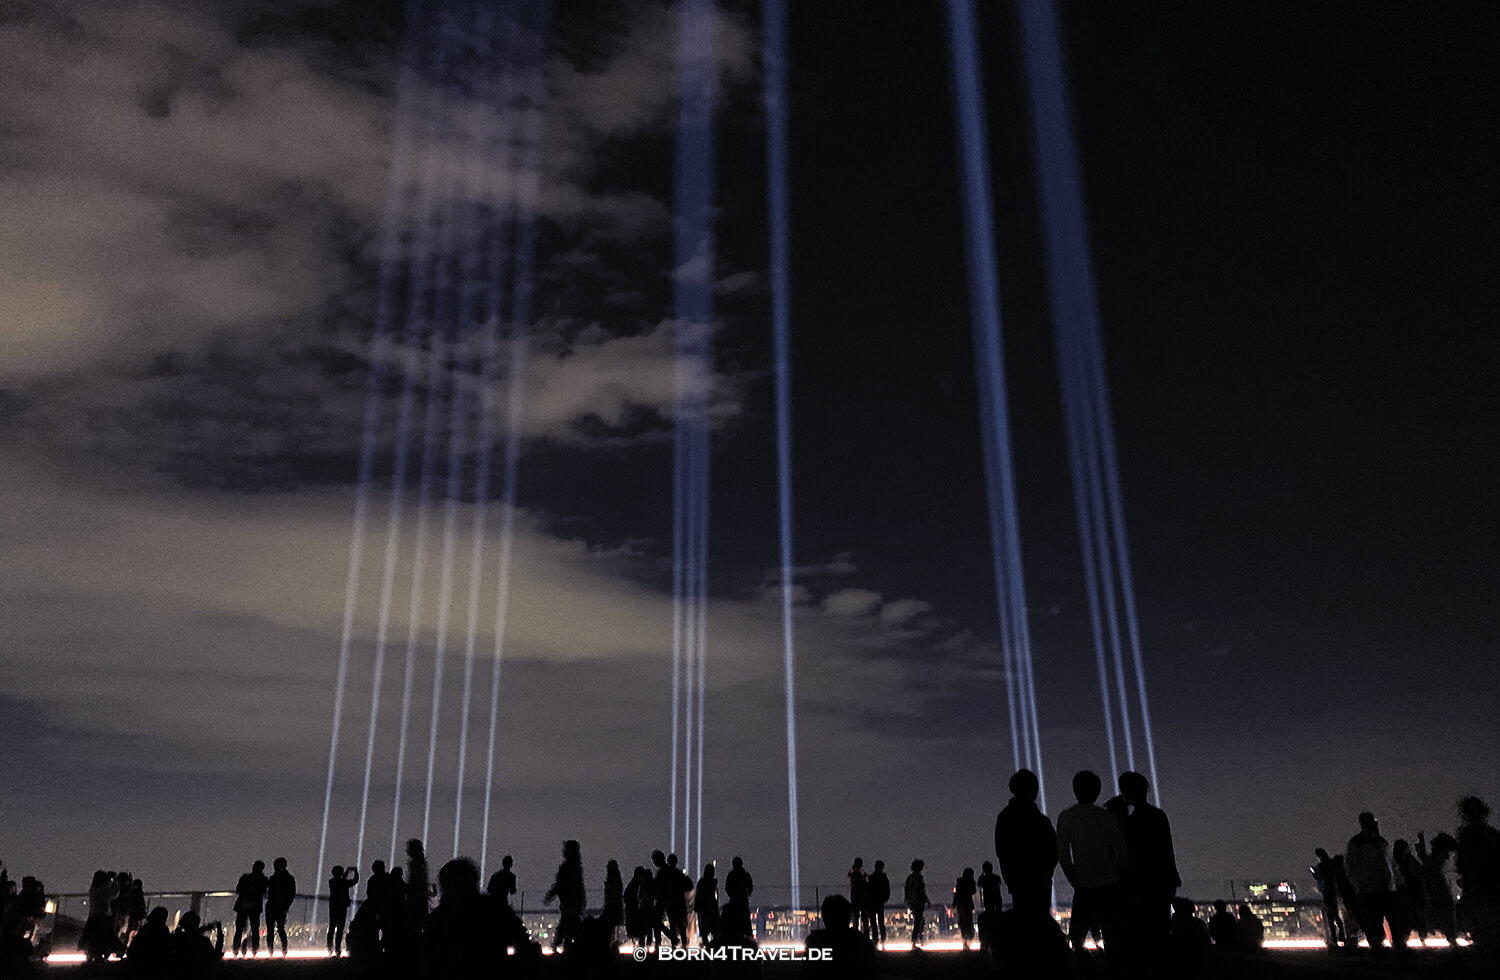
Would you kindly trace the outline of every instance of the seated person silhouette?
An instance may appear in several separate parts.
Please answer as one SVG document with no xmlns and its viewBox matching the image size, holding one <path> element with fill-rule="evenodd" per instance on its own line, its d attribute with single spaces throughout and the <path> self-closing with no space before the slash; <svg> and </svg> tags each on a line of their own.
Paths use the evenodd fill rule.
<svg viewBox="0 0 1500 980">
<path fill-rule="evenodd" d="M 831 962 L 817 963 L 819 975 L 825 972 L 831 977 L 848 978 L 871 978 L 876 976 L 875 945 L 861 932 L 851 927 L 852 905 L 846 897 L 835 893 L 824 899 L 821 908 L 823 927 L 809 933 L 804 944 L 807 951 L 820 950 L 828 952 Z"/>
</svg>

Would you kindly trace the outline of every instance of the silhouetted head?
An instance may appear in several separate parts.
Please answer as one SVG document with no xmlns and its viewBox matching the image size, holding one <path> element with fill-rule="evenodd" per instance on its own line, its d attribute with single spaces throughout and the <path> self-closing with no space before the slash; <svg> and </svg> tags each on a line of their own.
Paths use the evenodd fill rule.
<svg viewBox="0 0 1500 980">
<path fill-rule="evenodd" d="M 416 838 L 407 840 L 405 850 L 409 858 L 415 860 L 424 858 L 424 847 L 422 841 Z"/>
<path fill-rule="evenodd" d="M 659 849 L 652 852 L 651 858 L 653 865 L 659 868 L 665 864 L 665 854 Z"/>
<path fill-rule="evenodd" d="M 1329 860 L 1329 855 L 1325 848 L 1317 847 L 1319 848 L 1315 848 L 1315 854 L 1321 861 L 1325 861 Z"/>
<path fill-rule="evenodd" d="M 874 865 L 874 869 L 876 872 L 880 872 L 884 870 L 885 864 L 883 860 L 877 860 Z"/>
<path fill-rule="evenodd" d="M 643 866 L 636 866 L 633 873 L 633 878 L 642 878 L 649 874 L 648 870 Z"/>
<path fill-rule="evenodd" d="M 278 871 L 283 871 L 287 868 L 288 862 L 286 858 L 282 857 L 278 857 L 273 860 L 273 868 Z"/>
<path fill-rule="evenodd" d="M 399 881 L 404 880 L 404 870 L 398 866 L 393 868 L 390 873 L 391 877 Z"/>
<path fill-rule="evenodd" d="M 1359 814 L 1358 821 L 1362 831 L 1372 834 L 1378 834 L 1378 822 L 1372 812 L 1366 811 Z"/>
<path fill-rule="evenodd" d="M 1403 860 L 1409 855 L 1411 848 L 1409 842 L 1404 839 L 1397 839 L 1392 845 L 1392 853 L 1395 858 Z"/>
<path fill-rule="evenodd" d="M 1027 769 L 1019 769 L 1011 776 L 1008 782 L 1008 787 L 1013 797 L 1025 801 L 1035 802 L 1038 798 L 1040 786 L 1038 778 L 1035 773 Z"/>
<path fill-rule="evenodd" d="M 474 862 L 466 858 L 455 858 L 443 864 L 438 873 L 438 883 L 442 902 L 449 902 L 479 895 L 480 872 Z"/>
<path fill-rule="evenodd" d="M 380 859 L 377 859 L 372 862 L 371 870 L 373 874 L 382 874 L 386 872 L 386 865 L 384 861 Z"/>
<path fill-rule="evenodd" d="M 742 869 L 743 867 L 742 857 L 736 856 L 732 860 L 732 868 L 737 869 Z"/>
<path fill-rule="evenodd" d="M 573 862 L 581 861 L 581 850 L 579 842 L 573 839 L 570 839 L 564 842 L 562 850 L 563 856 L 566 861 Z"/>
<path fill-rule="evenodd" d="M 165 907 L 157 906 L 152 909 L 148 915 L 146 921 L 147 924 L 165 928 L 166 923 L 168 916 L 168 912 Z"/>
<path fill-rule="evenodd" d="M 863 866 L 863 861 L 861 857 L 855 857 L 853 860 L 853 868 L 857 869 L 861 869 Z"/>
<path fill-rule="evenodd" d="M 342 866 L 335 865 L 330 870 L 331 877 L 336 878 L 343 878 L 344 870 Z"/>
<path fill-rule="evenodd" d="M 1102 788 L 1100 777 L 1095 773 L 1089 770 L 1082 770 L 1075 774 L 1072 781 L 1072 787 L 1077 801 L 1082 804 L 1092 804 L 1097 800 Z"/>
<path fill-rule="evenodd" d="M 1192 901 L 1185 898 L 1174 898 L 1171 903 L 1174 915 L 1190 917 L 1196 916 L 1196 910 Z"/>
<path fill-rule="evenodd" d="M 961 875 L 961 880 L 968 880 L 974 878 L 974 871 L 972 867 L 965 867 Z"/>
<path fill-rule="evenodd" d="M 669 867 L 674 868 L 678 867 L 678 856 L 674 853 L 667 856 L 667 863 Z"/>
<path fill-rule="evenodd" d="M 618 864 L 615 859 L 611 859 L 606 862 L 606 871 L 618 874 L 619 870 Z"/>
<path fill-rule="evenodd" d="M 200 930 L 201 924 L 201 918 L 198 912 L 192 911 L 187 911 L 179 921 L 177 931 L 184 933 L 196 933 Z"/>
<path fill-rule="evenodd" d="M 714 878 L 715 874 L 715 864 L 712 862 L 704 866 L 702 877 L 710 879 Z"/>
<path fill-rule="evenodd" d="M 993 866 L 991 861 L 984 861 L 981 866 L 983 874 L 993 874 Z"/>
<path fill-rule="evenodd" d="M 923 860 L 919 859 L 912 860 L 911 867 L 911 872 L 921 872 L 925 866 Z"/>
<path fill-rule="evenodd" d="M 1149 782 L 1145 776 L 1138 772 L 1128 771 L 1121 774 L 1118 779 L 1118 785 L 1120 793 L 1130 805 L 1141 805 L 1146 803 L 1149 792 Z"/>
<path fill-rule="evenodd" d="M 1480 798 L 1476 796 L 1466 796 L 1459 800 L 1458 805 L 1461 826 L 1474 826 L 1486 824 L 1491 812 L 1490 807 Z"/>
<path fill-rule="evenodd" d="M 262 872 L 265 866 L 264 862 L 260 860 L 255 860 L 252 865 L 252 871 L 257 873 Z"/>
<path fill-rule="evenodd" d="M 1448 854 L 1456 852 L 1458 848 L 1457 839 L 1445 832 L 1441 832 L 1433 839 L 1430 852 L 1441 860 Z"/>
<path fill-rule="evenodd" d="M 1216 899 L 1213 903 L 1215 911 L 1221 913 L 1227 911 L 1228 906 L 1226 901 L 1221 899 Z"/>
<path fill-rule="evenodd" d="M 840 930 L 849 928 L 852 911 L 852 906 L 849 900 L 840 894 L 833 893 L 823 900 L 821 907 L 822 918 L 826 927 L 830 929 Z"/>
<path fill-rule="evenodd" d="M 1237 907 L 1237 915 L 1242 918 L 1251 916 L 1251 911 L 1248 905 L 1244 903 L 1240 903 Z"/>
<path fill-rule="evenodd" d="M 502 868 L 509 870 L 513 865 L 513 857 L 507 854 L 502 859 Z"/>
</svg>

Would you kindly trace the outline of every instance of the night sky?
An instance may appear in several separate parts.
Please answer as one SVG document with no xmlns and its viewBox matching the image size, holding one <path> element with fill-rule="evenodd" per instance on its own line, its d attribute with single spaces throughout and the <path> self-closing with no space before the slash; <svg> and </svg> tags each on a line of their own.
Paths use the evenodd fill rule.
<svg viewBox="0 0 1500 980">
<path fill-rule="evenodd" d="M 1161 780 L 1187 893 L 1213 898 L 1227 879 L 1295 877 L 1318 846 L 1341 848 L 1369 807 L 1390 839 L 1453 828 L 1460 794 L 1500 798 L 1499 523 L 1495 501 L 1500 304 L 1500 7 L 1459 3 L 1065 4 L 1063 16 Z M 314 880 L 403 25 L 401 4 L 360 2 L 18 2 L 0 15 L 0 657 L 0 861 L 61 891 L 83 891 L 94 867 L 133 870 L 150 889 L 224 887 L 252 860 L 286 855 L 305 890 Z M 790 57 L 794 470 L 803 885 L 838 885 L 854 854 L 899 868 L 922 856 L 940 886 L 989 853 L 1011 758 L 985 509 L 946 34 L 938 4 L 792 3 Z M 630 868 L 667 843 L 672 543 L 674 10 L 665 4 L 558 3 L 548 44 L 536 284 L 490 854 L 515 853 L 524 889 L 540 895 L 565 837 L 579 838 L 593 889 L 609 856 Z M 720 5 L 715 394 L 704 835 L 712 856 L 743 855 L 768 901 L 788 880 L 759 8 Z M 1108 767 L 1067 466 L 1016 24 L 1010 4 L 980 5 L 1020 520 L 1050 811 L 1062 809 L 1073 770 Z M 353 861 L 386 495 L 377 487 L 344 714 L 329 863 Z M 388 847 L 398 692 L 388 665 L 365 863 Z M 450 659 L 432 854 L 451 854 L 459 666 Z M 471 760 L 460 850 L 477 857 L 481 774 Z M 412 750 L 425 759 L 430 667 L 419 670 Z M 419 830 L 421 769 L 411 765 L 400 836 Z M 403 551 L 393 632 L 405 637 L 410 550 Z M 430 655 L 438 573 L 432 569 L 421 636 Z M 484 737 L 487 690 L 470 731 Z"/>
</svg>

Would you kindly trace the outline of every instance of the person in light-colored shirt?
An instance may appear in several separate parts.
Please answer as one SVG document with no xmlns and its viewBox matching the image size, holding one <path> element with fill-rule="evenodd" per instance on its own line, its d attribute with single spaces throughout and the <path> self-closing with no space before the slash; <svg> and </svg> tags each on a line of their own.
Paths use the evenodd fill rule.
<svg viewBox="0 0 1500 980">
<path fill-rule="evenodd" d="M 1116 920 L 1119 886 L 1128 861 L 1128 853 L 1123 833 L 1115 817 L 1095 804 L 1102 787 L 1099 775 L 1085 769 L 1075 775 L 1072 783 L 1077 804 L 1062 811 L 1056 821 L 1058 862 L 1075 891 L 1069 929 L 1069 938 L 1075 949 L 1081 949 L 1089 932 L 1107 940 Z"/>
</svg>

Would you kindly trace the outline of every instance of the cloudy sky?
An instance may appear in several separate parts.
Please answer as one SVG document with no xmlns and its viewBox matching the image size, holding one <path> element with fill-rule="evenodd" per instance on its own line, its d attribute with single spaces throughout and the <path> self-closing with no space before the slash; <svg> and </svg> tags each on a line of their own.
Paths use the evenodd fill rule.
<svg viewBox="0 0 1500 980">
<path fill-rule="evenodd" d="M 755 4 L 722 4 L 716 18 L 718 250 L 713 269 L 679 266 L 671 245 L 678 20 L 662 3 L 557 3 L 544 30 L 527 6 L 480 18 L 456 1 L 409 24 L 398 2 L 18 2 L 0 14 L 0 618 L 0 771 L 8 804 L 0 860 L 61 890 L 82 890 L 93 867 L 129 868 L 161 888 L 223 887 L 251 860 L 285 854 L 307 887 L 316 861 L 368 375 L 378 365 L 376 465 L 346 688 L 328 860 L 354 857 L 403 369 L 432 348 L 414 272 L 438 256 L 489 256 L 473 229 L 531 215 L 536 241 L 498 740 L 490 853 L 514 852 L 528 890 L 544 888 L 561 838 L 579 837 L 593 877 L 608 856 L 633 865 L 667 841 L 676 280 L 708 276 L 715 298 L 713 402 L 705 851 L 744 857 L 769 895 L 788 881 L 759 14 Z M 1163 794 L 1190 889 L 1207 896 L 1225 878 L 1293 875 L 1372 807 L 1392 837 L 1451 827 L 1458 794 L 1499 795 L 1494 386 L 1500 210 L 1491 162 L 1500 146 L 1494 5 L 1474 2 L 1432 11 L 1368 4 L 1359 22 L 1306 3 L 1212 16 L 1192 5 L 1064 10 Z M 790 23 L 795 472 L 803 882 L 840 883 L 850 857 L 927 860 L 938 882 L 985 858 L 1011 757 L 990 567 L 943 23 L 935 4 L 795 4 Z M 1015 23 L 1000 5 L 981 22 L 1027 586 L 1051 809 L 1061 809 L 1072 770 L 1108 768 L 1052 357 Z M 417 832 L 440 613 L 443 432 L 423 441 L 427 387 L 418 377 L 365 859 L 388 848 L 421 446 L 437 446 L 434 508 L 415 626 L 419 652 L 401 836 Z M 468 774 L 459 849 L 477 856 L 500 529 L 505 513 L 496 485 L 460 496 L 431 850 L 451 853 L 474 505 L 487 501 Z M 503 455 L 513 369 L 457 370 L 466 475 L 485 411 Z M 412 220 L 412 214 L 481 215 L 472 227 Z M 479 356 L 477 340 L 449 348 L 444 369 Z"/>
</svg>

